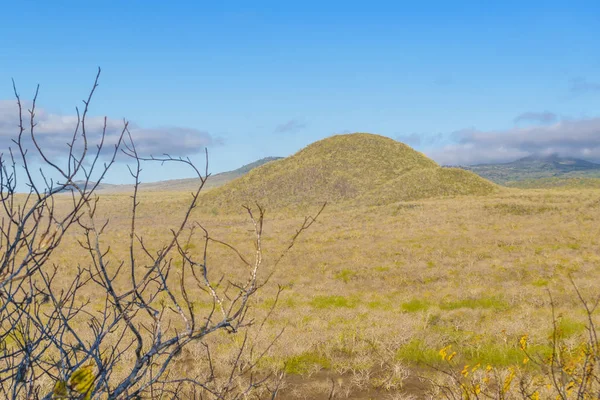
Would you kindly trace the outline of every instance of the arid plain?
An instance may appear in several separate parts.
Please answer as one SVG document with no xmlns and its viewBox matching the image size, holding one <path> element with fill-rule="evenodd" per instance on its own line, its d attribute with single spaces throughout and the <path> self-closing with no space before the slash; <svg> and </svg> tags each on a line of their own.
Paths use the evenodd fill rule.
<svg viewBox="0 0 600 400">
<path fill-rule="evenodd" d="M 318 212 L 320 202 L 293 208 L 267 207 L 262 245 L 263 263 L 258 274 L 267 283 L 254 298 L 249 312 L 257 322 L 251 329 L 250 339 L 260 351 L 243 356 L 258 361 L 259 374 L 286 373 L 278 398 L 290 399 L 349 398 L 438 398 L 448 369 L 474 368 L 472 377 L 480 370 L 494 369 L 496 386 L 511 375 L 543 375 L 541 367 L 524 356 L 522 341 L 526 336 L 530 355 L 541 360 L 551 354 L 555 320 L 562 341 L 573 350 L 586 341 L 586 316 L 571 282 L 571 277 L 584 296 L 591 297 L 600 290 L 598 276 L 600 224 L 600 189 L 517 189 L 497 187 L 488 194 L 456 195 L 363 205 L 358 201 L 331 201 L 318 219 L 278 264 L 273 265 L 307 215 Z M 137 229 L 147 248 L 156 250 L 170 237 L 190 198 L 189 192 L 141 192 Z M 203 226 L 213 237 L 228 243 L 250 258 L 255 250 L 251 224 L 241 206 L 213 207 L 215 188 L 200 197 L 200 206 L 192 213 L 192 221 Z M 127 254 L 131 198 L 126 194 L 100 194 L 98 218 L 110 220 L 104 238 L 115 267 Z M 208 250 L 207 270 L 213 278 L 223 277 L 223 287 L 246 267 L 228 247 L 211 244 Z M 76 244 L 77 230 L 72 230 L 53 259 L 66 279 L 77 264 L 88 263 Z M 213 356 L 225 365 L 235 355 L 241 339 L 240 335 L 219 333 L 209 338 L 219 351 Z M 189 373 L 205 368 L 195 357 L 202 351 L 200 343 L 181 353 L 176 366 Z M 210 312 L 211 299 L 199 290 L 193 302 L 197 310 Z M 104 297 L 92 291 L 79 300 L 90 301 L 88 310 L 101 309 Z M 203 243 L 200 236 L 196 244 L 192 238 L 186 250 L 201 255 Z M 506 391 L 505 398 L 522 398 L 516 381 Z M 540 382 L 537 397 L 552 391 Z M 443 349 L 456 354 L 449 361 Z"/>
</svg>

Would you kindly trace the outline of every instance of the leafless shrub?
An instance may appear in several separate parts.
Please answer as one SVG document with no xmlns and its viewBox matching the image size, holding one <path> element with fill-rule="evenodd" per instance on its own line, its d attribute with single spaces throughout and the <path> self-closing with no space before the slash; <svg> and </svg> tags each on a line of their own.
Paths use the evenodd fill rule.
<svg viewBox="0 0 600 400">
<path fill-rule="evenodd" d="M 20 124 L 14 151 L 0 159 L 0 195 L 3 211 L 0 230 L 0 394 L 6 399 L 93 399 L 186 398 L 221 399 L 276 396 L 279 377 L 256 372 L 256 365 L 271 345 L 255 348 L 248 328 L 254 325 L 258 335 L 265 321 L 255 321 L 249 314 L 249 301 L 267 281 L 258 278 L 263 262 L 262 238 L 265 210 L 259 206 L 244 206 L 253 230 L 254 252 L 249 257 L 232 245 L 211 236 L 207 229 L 191 219 L 208 175 L 208 167 L 201 172 L 190 160 L 168 156 L 144 158 L 139 155 L 125 121 L 115 146 L 105 149 L 106 121 L 99 144 L 91 147 L 86 126 L 89 105 L 98 84 L 100 69 L 76 125 L 64 162 L 50 160 L 36 140 L 36 95 L 27 114 L 16 90 Z M 200 182 L 167 242 L 155 250 L 145 242 L 137 228 L 141 165 L 143 161 L 186 164 L 197 174 Z M 110 256 L 109 221 L 99 217 L 97 187 L 120 154 L 128 155 L 133 162 L 130 172 L 135 184 L 132 195 L 127 257 L 115 265 Z M 225 246 L 239 259 L 243 268 L 235 280 L 213 277 L 209 263 L 209 247 Z M 51 258 L 60 248 L 68 233 L 76 235 L 83 251 L 71 275 L 65 276 Z M 224 331 L 239 336 L 237 349 L 226 364 L 216 365 L 214 361 L 215 350 L 206 339 Z M 201 367 L 188 374 L 173 373 L 172 368 L 194 342 L 203 351 L 190 355 Z M 315 217 L 307 217 L 275 263 L 279 261 L 320 214 L 322 208 Z M 44 183 L 39 183 L 32 165 L 32 148 L 44 167 L 38 171 Z M 26 194 L 17 194 L 18 180 L 23 175 L 29 190 Z M 210 308 L 199 309 L 197 298 L 209 299 Z M 85 295 L 91 290 L 100 295 L 101 301 Z M 56 205 L 66 201 L 70 204 L 66 211 Z M 199 254 L 189 249 L 199 244 L 202 249 Z"/>
</svg>

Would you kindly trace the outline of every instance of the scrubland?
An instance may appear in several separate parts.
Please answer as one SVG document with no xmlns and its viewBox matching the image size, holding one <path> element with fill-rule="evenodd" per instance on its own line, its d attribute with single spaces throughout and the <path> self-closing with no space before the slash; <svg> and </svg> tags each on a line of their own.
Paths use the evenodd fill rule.
<svg viewBox="0 0 600 400">
<path fill-rule="evenodd" d="M 467 196 L 365 206 L 354 204 L 329 204 L 322 215 L 275 268 L 273 264 L 309 211 L 267 210 L 262 241 L 264 257 L 260 278 L 268 282 L 253 298 L 250 313 L 256 322 L 249 336 L 259 350 L 249 356 L 249 362 L 257 361 L 260 373 L 285 372 L 285 380 L 277 398 L 288 399 L 351 398 L 440 398 L 439 388 L 450 370 L 465 378 L 478 377 L 472 388 L 474 399 L 477 385 L 505 386 L 509 377 L 541 374 L 543 367 L 533 361 L 548 359 L 557 335 L 568 351 L 575 351 L 586 339 L 586 315 L 569 277 L 587 299 L 600 291 L 600 189 L 527 190 L 501 189 L 487 196 Z M 189 193 L 141 193 L 137 229 L 149 249 L 157 250 L 169 237 L 188 201 Z M 252 228 L 244 211 L 226 211 L 203 204 L 192 215 L 192 220 L 202 225 L 213 237 L 235 245 L 242 254 L 253 254 Z M 131 199 L 126 195 L 102 195 L 98 204 L 98 217 L 110 220 L 104 240 L 114 267 L 127 256 Z M 208 270 L 212 278 L 223 277 L 223 287 L 246 267 L 225 247 L 211 244 L 208 250 Z M 76 244 L 79 232 L 71 229 L 53 258 L 66 282 L 77 266 L 90 262 Z M 215 360 L 227 365 L 243 337 L 223 332 L 210 337 Z M 172 373 L 200 373 L 207 367 L 200 361 L 201 343 L 183 350 Z M 101 312 L 104 295 L 91 290 L 78 300 L 89 301 L 89 312 Z M 197 310 L 210 312 L 210 298 L 200 290 L 190 294 Z M 521 398 L 515 379 L 503 395 L 507 398 Z M 188 250 L 202 254 L 202 242 L 191 241 Z M 542 383 L 533 398 L 542 398 L 551 390 Z M 492 383 L 484 374 L 493 371 Z M 123 272 L 123 282 L 130 278 Z"/>
</svg>

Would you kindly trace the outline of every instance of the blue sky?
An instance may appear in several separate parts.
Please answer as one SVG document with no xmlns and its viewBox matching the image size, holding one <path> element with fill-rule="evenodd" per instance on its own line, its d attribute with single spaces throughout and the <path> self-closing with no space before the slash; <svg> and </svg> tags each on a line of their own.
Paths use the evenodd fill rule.
<svg viewBox="0 0 600 400">
<path fill-rule="evenodd" d="M 202 161 L 200 150 L 208 144 L 211 172 L 230 170 L 265 156 L 288 156 L 314 141 L 342 132 L 372 132 L 404 141 L 444 164 L 464 164 L 510 160 L 534 152 L 556 152 L 600 161 L 600 3 L 596 1 L 546 1 L 473 1 L 332 1 L 272 2 L 110 1 L 95 2 L 47 1 L 4 2 L 0 16 L 0 137 L 11 135 L 14 107 L 11 78 L 15 79 L 22 98 L 30 98 L 38 82 L 41 86 L 39 102 L 46 147 L 53 150 L 63 142 L 75 109 L 88 92 L 99 65 L 103 72 L 90 114 L 107 117 L 116 124 L 125 118 L 133 123 L 140 148 L 153 152 L 166 149 Z M 147 164 L 145 182 L 189 176 L 189 170 Z M 111 183 L 127 182 L 121 164 L 107 178 Z"/>
</svg>

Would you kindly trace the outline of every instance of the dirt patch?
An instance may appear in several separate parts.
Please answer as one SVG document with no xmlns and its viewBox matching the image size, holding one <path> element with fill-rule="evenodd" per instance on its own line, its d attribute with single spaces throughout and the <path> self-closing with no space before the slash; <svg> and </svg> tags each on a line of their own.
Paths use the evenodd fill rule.
<svg viewBox="0 0 600 400">
<path fill-rule="evenodd" d="M 429 384 L 417 376 L 409 376 L 403 382 L 400 388 L 388 390 L 382 387 L 373 387 L 368 384 L 361 384 L 361 380 L 351 374 L 340 375 L 330 371 L 322 371 L 308 376 L 300 376 L 296 375 L 286 377 L 285 381 L 276 398 L 280 400 L 290 400 L 305 399 L 318 400 L 341 399 L 369 400 L 374 399 L 427 399 L 426 394 L 430 388 Z"/>
</svg>

